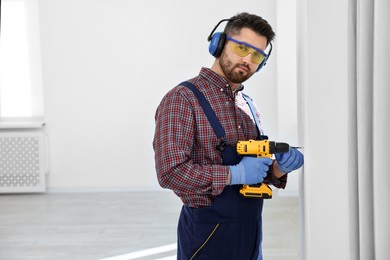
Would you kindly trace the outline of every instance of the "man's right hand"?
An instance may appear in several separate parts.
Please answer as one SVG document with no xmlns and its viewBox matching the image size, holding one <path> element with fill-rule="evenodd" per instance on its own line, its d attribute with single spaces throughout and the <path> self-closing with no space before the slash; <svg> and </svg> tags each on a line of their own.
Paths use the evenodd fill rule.
<svg viewBox="0 0 390 260">
<path fill-rule="evenodd" d="M 247 156 L 244 156 L 240 163 L 236 165 L 229 166 L 230 172 L 230 185 L 241 184 L 245 184 L 250 185 L 255 184 L 262 183 L 267 174 L 270 165 L 272 165 L 272 159 L 268 158 L 259 158 Z"/>
</svg>

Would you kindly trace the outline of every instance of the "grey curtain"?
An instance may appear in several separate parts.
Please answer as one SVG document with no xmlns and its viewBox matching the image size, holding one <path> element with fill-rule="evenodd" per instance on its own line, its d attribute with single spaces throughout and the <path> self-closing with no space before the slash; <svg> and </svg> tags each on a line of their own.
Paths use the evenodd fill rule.
<svg viewBox="0 0 390 260">
<path fill-rule="evenodd" d="M 308 260 L 338 259 L 347 260 L 390 260 L 390 14 L 390 0 L 335 0 L 323 1 L 297 0 L 298 23 L 297 38 L 297 55 L 300 134 L 305 146 L 305 165 L 300 184 L 301 229 L 302 241 L 301 259 Z"/>
<path fill-rule="evenodd" d="M 376 260 L 381 260 L 390 259 L 390 174 L 389 167 L 390 155 L 389 151 L 390 143 L 390 64 L 390 15 L 390 0 L 376 0 L 372 3 L 374 6 L 374 25 L 373 86 L 373 185 L 373 201 L 374 209 L 373 213 L 374 227 L 374 252 Z"/>
<path fill-rule="evenodd" d="M 390 34 L 389 24 L 390 0 L 377 0 L 373 1 L 363 0 L 353 0 L 351 4 L 352 11 L 355 12 L 356 26 L 351 27 L 355 42 L 356 55 L 351 55 L 351 59 L 356 65 L 356 92 L 357 96 L 356 109 L 357 135 L 358 203 L 358 228 L 359 248 L 358 252 L 360 260 L 383 260 L 390 259 L 390 174 L 389 167 L 390 155 L 389 151 L 390 143 Z"/>
</svg>

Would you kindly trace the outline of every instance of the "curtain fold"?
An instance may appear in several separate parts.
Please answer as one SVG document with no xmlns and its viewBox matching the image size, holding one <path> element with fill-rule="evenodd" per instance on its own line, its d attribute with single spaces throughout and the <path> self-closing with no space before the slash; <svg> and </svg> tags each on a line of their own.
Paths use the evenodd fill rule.
<svg viewBox="0 0 390 260">
<path fill-rule="evenodd" d="M 374 230 L 375 252 L 375 260 L 390 260 L 390 174 L 388 164 L 389 164 L 390 132 L 390 70 L 389 66 L 390 58 L 390 31 L 389 29 L 390 19 L 389 15 L 390 11 L 390 1 L 386 0 L 374 0 L 374 39 L 373 80 L 373 156 L 373 166 L 374 196 L 373 200 L 374 208 Z"/>
<path fill-rule="evenodd" d="M 359 220 L 359 248 L 360 260 L 371 260 L 375 259 L 374 250 L 374 230 L 373 213 L 374 209 L 373 202 L 373 118 L 373 58 L 374 6 L 372 1 L 358 0 L 357 7 L 357 38 L 356 36 L 357 54 L 357 109 L 358 165 L 358 176 Z"/>
<path fill-rule="evenodd" d="M 390 215 L 390 175 L 387 165 L 389 159 L 390 135 L 390 70 L 389 66 L 390 56 L 390 30 L 388 30 L 390 5 L 388 0 L 377 0 L 373 1 L 357 0 L 357 35 L 356 39 L 357 53 L 356 69 L 357 73 L 357 129 L 358 157 L 358 174 L 359 222 L 359 260 L 385 260 L 390 259 L 390 227 L 389 223 Z"/>
</svg>

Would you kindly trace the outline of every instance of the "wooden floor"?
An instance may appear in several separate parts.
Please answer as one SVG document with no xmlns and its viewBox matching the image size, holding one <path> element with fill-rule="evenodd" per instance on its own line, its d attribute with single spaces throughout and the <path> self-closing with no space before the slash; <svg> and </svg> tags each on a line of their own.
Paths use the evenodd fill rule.
<svg viewBox="0 0 390 260">
<path fill-rule="evenodd" d="M 44 260 L 48 259 L 97 260 L 131 253 L 137 251 L 176 243 L 176 226 L 181 204 L 178 198 L 170 192 L 120 192 L 116 193 L 63 193 L 11 195 L 4 194 L 0 195 L 0 260 Z M 264 207 L 264 260 L 299 260 L 299 242 L 298 199 L 294 197 L 275 197 L 271 200 L 266 200 Z M 174 259 L 175 250 L 172 250 L 152 256 L 135 257 L 127 259 Z"/>
</svg>

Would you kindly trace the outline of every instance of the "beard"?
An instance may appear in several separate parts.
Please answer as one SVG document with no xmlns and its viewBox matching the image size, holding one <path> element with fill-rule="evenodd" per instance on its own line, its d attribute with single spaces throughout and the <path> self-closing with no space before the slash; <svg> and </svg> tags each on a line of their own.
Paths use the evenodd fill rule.
<svg viewBox="0 0 390 260">
<path fill-rule="evenodd" d="M 220 58 L 219 63 L 220 66 L 224 74 L 230 82 L 237 84 L 241 84 L 242 83 L 248 79 L 253 75 L 250 70 L 249 66 L 246 64 L 233 64 L 231 60 L 229 60 L 227 56 L 223 53 Z M 235 68 L 240 66 L 241 67 L 246 67 L 248 70 L 247 74 L 241 71 L 235 71 Z"/>
</svg>

